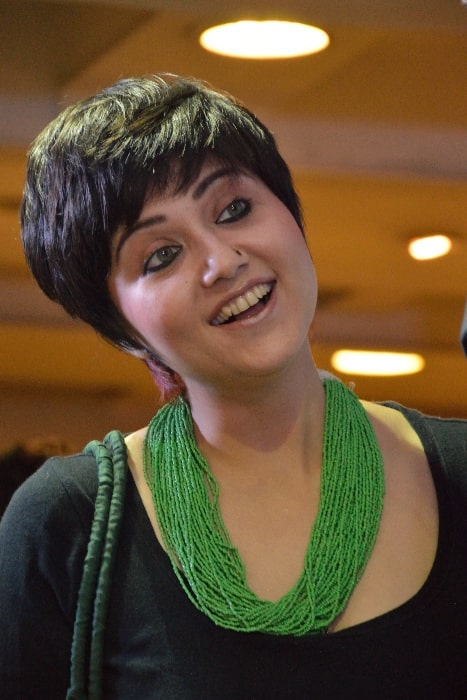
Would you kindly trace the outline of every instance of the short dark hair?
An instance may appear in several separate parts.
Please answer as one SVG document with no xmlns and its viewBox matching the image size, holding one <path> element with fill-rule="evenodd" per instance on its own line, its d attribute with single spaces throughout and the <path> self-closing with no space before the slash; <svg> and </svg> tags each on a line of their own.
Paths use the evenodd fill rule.
<svg viewBox="0 0 467 700">
<path fill-rule="evenodd" d="M 196 79 L 161 75 L 125 79 L 66 109 L 34 140 L 28 155 L 27 174 L 21 210 L 22 239 L 27 261 L 42 290 L 53 300 L 61 304 L 71 316 L 82 319 L 113 344 L 128 351 L 145 350 L 137 335 L 113 304 L 107 281 L 111 265 L 111 241 L 118 228 L 135 223 L 147 198 L 170 187 L 182 192 L 196 179 L 207 157 L 257 176 L 288 208 L 303 231 L 301 209 L 288 167 L 279 153 L 273 136 L 254 114 L 232 97 Z M 160 385 L 158 359 L 152 356 L 153 374 Z"/>
</svg>

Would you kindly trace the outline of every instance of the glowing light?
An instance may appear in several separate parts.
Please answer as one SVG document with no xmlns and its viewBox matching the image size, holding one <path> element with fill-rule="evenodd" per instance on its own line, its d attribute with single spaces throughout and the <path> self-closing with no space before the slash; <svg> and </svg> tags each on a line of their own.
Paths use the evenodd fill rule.
<svg viewBox="0 0 467 700">
<path fill-rule="evenodd" d="M 425 365 L 424 359 L 421 355 L 414 353 L 350 350 L 345 349 L 337 351 L 331 356 L 331 364 L 338 371 L 348 374 L 370 376 L 394 376 L 414 374 L 421 371 Z"/>
<path fill-rule="evenodd" d="M 308 55 L 318 52 L 326 48 L 330 42 L 329 35 L 323 30 L 313 26 L 295 22 L 283 21 L 259 21 L 244 20 L 211 27 L 204 31 L 201 35 L 199 40 L 204 49 L 226 56 L 255 59 L 266 59 L 285 58 Z"/>
<path fill-rule="evenodd" d="M 444 256 L 449 253 L 452 247 L 452 242 L 450 238 L 443 234 L 435 234 L 427 236 L 415 238 L 411 240 L 408 247 L 410 255 L 417 260 L 429 260 Z"/>
</svg>

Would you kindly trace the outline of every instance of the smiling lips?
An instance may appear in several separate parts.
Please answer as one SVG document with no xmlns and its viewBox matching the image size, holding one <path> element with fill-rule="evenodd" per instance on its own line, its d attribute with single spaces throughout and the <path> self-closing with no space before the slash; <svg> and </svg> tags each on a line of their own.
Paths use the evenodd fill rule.
<svg viewBox="0 0 467 700">
<path fill-rule="evenodd" d="M 269 296 L 273 287 L 273 283 L 259 283 L 251 288 L 244 294 L 239 296 L 227 304 L 223 306 L 220 312 L 210 324 L 217 326 L 234 321 L 237 317 L 255 306 L 260 302 L 264 304 Z"/>
</svg>

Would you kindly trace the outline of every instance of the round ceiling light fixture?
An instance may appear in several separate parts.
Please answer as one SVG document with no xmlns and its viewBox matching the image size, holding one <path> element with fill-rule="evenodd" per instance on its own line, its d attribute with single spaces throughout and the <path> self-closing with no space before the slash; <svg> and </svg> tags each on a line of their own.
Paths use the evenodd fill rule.
<svg viewBox="0 0 467 700">
<path fill-rule="evenodd" d="M 242 20 L 212 27 L 206 30 L 201 34 L 199 39 L 201 46 L 207 50 L 224 56 L 253 59 L 273 59 L 288 58 L 309 55 L 325 49 L 330 43 L 329 35 L 323 30 L 314 26 L 296 22 L 273 20 L 254 21 L 250 20 Z"/>
<path fill-rule="evenodd" d="M 408 246 L 409 254 L 416 260 L 432 260 L 443 256 L 449 253 L 452 247 L 452 241 L 446 234 L 430 234 L 432 235 L 423 236 L 411 239 Z"/>
<path fill-rule="evenodd" d="M 425 361 L 423 357 L 416 353 L 353 350 L 345 349 L 334 352 L 331 358 L 331 364 L 336 370 L 346 374 L 365 376 L 397 376 L 414 374 L 420 372 L 425 367 Z"/>
</svg>

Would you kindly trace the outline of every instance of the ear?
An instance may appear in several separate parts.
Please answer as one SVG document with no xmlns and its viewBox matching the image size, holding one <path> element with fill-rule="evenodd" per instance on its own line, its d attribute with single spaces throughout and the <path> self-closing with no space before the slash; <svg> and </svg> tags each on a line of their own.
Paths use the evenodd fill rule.
<svg viewBox="0 0 467 700">
<path fill-rule="evenodd" d="M 184 383 L 180 376 L 176 372 L 166 365 L 154 355 L 149 352 L 143 360 L 160 392 L 161 396 L 163 402 L 169 401 L 177 396 L 184 394 L 186 388 Z"/>
</svg>

